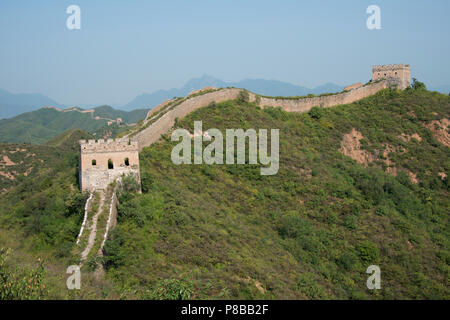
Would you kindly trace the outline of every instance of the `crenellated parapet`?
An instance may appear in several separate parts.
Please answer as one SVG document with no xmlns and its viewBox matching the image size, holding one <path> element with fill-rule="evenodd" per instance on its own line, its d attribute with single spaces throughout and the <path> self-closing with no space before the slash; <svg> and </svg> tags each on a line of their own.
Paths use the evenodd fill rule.
<svg viewBox="0 0 450 320">
<path fill-rule="evenodd" d="M 97 140 L 91 139 L 89 140 L 81 140 L 79 141 L 81 153 L 110 152 L 134 151 L 138 151 L 138 142 L 130 139 L 106 139 L 108 140 L 100 139 Z"/>
<path fill-rule="evenodd" d="M 102 139 L 92 140 L 79 140 L 80 150 L 80 175 L 81 189 L 91 191 L 101 189 L 105 189 L 112 182 L 124 175 L 134 175 L 139 183 L 140 179 L 139 174 L 139 153 L 138 142 L 128 139 Z"/>
<path fill-rule="evenodd" d="M 384 79 L 388 81 L 389 86 L 394 87 L 395 86 L 403 90 L 410 86 L 410 64 L 392 64 L 390 65 L 383 65 L 373 66 L 372 71 L 372 81 L 378 81 Z"/>
<path fill-rule="evenodd" d="M 391 64 L 389 65 L 383 65 L 373 66 L 373 70 L 374 72 L 383 71 L 395 70 L 406 69 L 410 70 L 410 65 L 408 64 Z"/>
</svg>

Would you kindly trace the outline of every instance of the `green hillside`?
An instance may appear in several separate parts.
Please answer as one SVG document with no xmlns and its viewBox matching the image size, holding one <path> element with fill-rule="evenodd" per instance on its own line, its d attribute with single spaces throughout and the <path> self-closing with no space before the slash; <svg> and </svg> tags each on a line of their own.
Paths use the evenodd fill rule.
<svg viewBox="0 0 450 320">
<path fill-rule="evenodd" d="M 58 147 L 60 150 L 68 152 L 74 152 L 78 153 L 79 145 L 79 140 L 84 139 L 91 139 L 94 137 L 82 129 L 74 129 L 73 130 L 67 131 L 55 137 L 47 142 L 46 144 L 51 146 Z"/>
<path fill-rule="evenodd" d="M 141 119 L 145 118 L 147 110 L 136 110 L 128 112 L 114 109 L 108 106 L 103 106 L 94 109 L 95 113 L 83 113 L 76 111 L 69 111 L 63 112 L 50 108 L 43 108 L 35 111 L 22 114 L 13 118 L 0 120 L 0 142 L 42 144 L 67 130 L 80 129 L 93 133 L 99 133 L 95 136 L 104 137 L 104 133 L 116 133 L 119 129 L 107 126 L 108 119 L 114 120 L 121 117 L 124 123 L 134 123 Z"/>
<path fill-rule="evenodd" d="M 63 133 L 56 137 L 46 145 L 15 144 L 9 143 L 0 143 L 0 194 L 13 186 L 24 183 L 35 177 L 41 172 L 51 168 L 57 168 L 61 162 L 65 161 L 66 153 L 78 153 L 78 140 L 93 138 L 87 132 L 77 129 Z M 75 158 L 75 165 L 77 160 Z"/>
<path fill-rule="evenodd" d="M 118 110 L 106 105 L 94 108 L 95 112 L 94 115 L 99 117 L 112 119 L 121 118 L 126 123 L 136 123 L 140 120 L 144 119 L 147 115 L 148 109 L 137 109 L 129 111 Z"/>
<path fill-rule="evenodd" d="M 4 194 L 0 203 L 0 247 L 11 247 L 15 249 L 9 260 L 22 262 L 24 272 L 33 266 L 32 259 L 44 256 L 46 268 L 41 274 L 49 289 L 38 294 L 44 298 L 182 298 L 205 299 L 229 298 L 262 299 L 450 299 L 450 231 L 448 222 L 450 205 L 448 176 L 450 167 L 450 148 L 445 146 L 448 129 L 444 126 L 450 115 L 450 97 L 420 89 L 403 91 L 383 90 L 374 96 L 355 103 L 326 109 L 316 108 L 305 114 L 290 113 L 274 108 L 263 109 L 244 101 L 230 101 L 200 109 L 177 122 L 177 126 L 193 131 L 193 121 L 202 120 L 204 129 L 217 128 L 223 131 L 228 128 L 280 129 L 280 169 L 275 176 L 260 176 L 260 165 L 174 165 L 170 158 L 174 144 L 167 136 L 139 153 L 143 194 L 119 193 L 118 224 L 106 243 L 102 262 L 106 273 L 100 282 L 86 269 L 84 289 L 75 293 L 65 289 L 64 267 L 77 260 L 71 254 L 82 217 L 85 196 L 76 190 L 76 154 L 69 152 L 66 159 L 56 167 L 44 169 Z M 367 267 L 373 264 L 379 265 L 382 273 L 382 290 L 370 291 L 366 289 Z"/>
</svg>

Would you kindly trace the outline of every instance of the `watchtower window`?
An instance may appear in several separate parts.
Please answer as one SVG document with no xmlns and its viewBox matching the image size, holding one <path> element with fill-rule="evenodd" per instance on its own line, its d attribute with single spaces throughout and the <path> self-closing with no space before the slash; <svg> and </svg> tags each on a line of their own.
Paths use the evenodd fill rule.
<svg viewBox="0 0 450 320">
<path fill-rule="evenodd" d="M 96 159 L 92 160 L 92 166 L 96 166 L 96 160 L 94 160 Z"/>
<path fill-rule="evenodd" d="M 129 158 L 125 158 L 124 162 L 126 166 L 129 166 Z"/>
<path fill-rule="evenodd" d="M 114 167 L 113 163 L 111 159 L 109 159 L 108 162 L 108 169 L 114 169 Z"/>
</svg>

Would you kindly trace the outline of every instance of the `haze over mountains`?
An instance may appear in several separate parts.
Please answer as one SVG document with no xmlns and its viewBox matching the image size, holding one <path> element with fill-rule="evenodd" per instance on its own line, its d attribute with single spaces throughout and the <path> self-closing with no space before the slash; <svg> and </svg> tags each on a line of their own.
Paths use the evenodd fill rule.
<svg viewBox="0 0 450 320">
<path fill-rule="evenodd" d="M 177 96 L 185 96 L 194 90 L 200 89 L 206 86 L 225 87 L 237 87 L 246 89 L 259 94 L 273 96 L 299 96 L 306 95 L 311 93 L 316 94 L 341 91 L 343 87 L 332 83 L 328 83 L 313 89 L 295 85 L 285 82 L 275 80 L 255 79 L 248 79 L 236 82 L 226 82 L 208 75 L 203 75 L 202 77 L 194 78 L 188 81 L 183 87 L 164 90 L 158 90 L 151 93 L 144 93 L 137 96 L 130 102 L 124 106 L 115 106 L 115 108 L 130 111 L 134 109 L 149 109 L 156 106 L 165 100 Z M 65 106 L 48 97 L 41 94 L 14 94 L 0 88 L 0 119 L 9 118 L 20 114 L 26 112 L 37 110 L 44 106 L 52 106 L 65 108 Z"/>
<path fill-rule="evenodd" d="M 62 105 L 50 98 L 39 93 L 24 93 L 14 94 L 0 88 L 0 119 L 12 117 L 22 113 L 36 110 L 44 106 L 48 106 L 63 107 Z"/>
</svg>

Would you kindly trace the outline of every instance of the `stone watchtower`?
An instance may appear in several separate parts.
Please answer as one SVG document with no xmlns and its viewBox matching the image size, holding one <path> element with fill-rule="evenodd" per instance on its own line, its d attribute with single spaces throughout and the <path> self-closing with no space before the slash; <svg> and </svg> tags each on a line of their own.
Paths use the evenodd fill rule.
<svg viewBox="0 0 450 320">
<path fill-rule="evenodd" d="M 403 90 L 410 86 L 410 65 L 398 64 L 393 65 L 387 65 L 373 66 L 372 73 L 372 82 L 385 79 L 388 81 L 389 86 L 397 86 L 398 88 Z"/>
<path fill-rule="evenodd" d="M 124 174 L 135 176 L 139 184 L 140 182 L 138 146 L 138 142 L 127 139 L 107 140 L 99 139 L 98 141 L 94 140 L 80 140 L 80 167 L 79 171 L 80 179 L 80 186 L 82 191 L 92 191 L 100 189 L 103 190 L 112 182 Z"/>
</svg>

